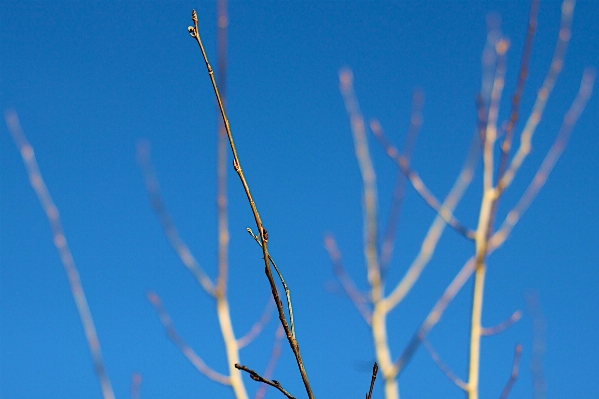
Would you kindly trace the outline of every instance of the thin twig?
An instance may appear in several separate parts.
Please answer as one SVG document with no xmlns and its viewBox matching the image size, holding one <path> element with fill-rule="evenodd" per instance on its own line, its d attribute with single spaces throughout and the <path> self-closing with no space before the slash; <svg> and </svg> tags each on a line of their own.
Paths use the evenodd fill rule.
<svg viewBox="0 0 599 399">
<path fill-rule="evenodd" d="M 170 316 L 164 307 L 160 298 L 155 292 L 147 292 L 147 298 L 154 308 L 165 330 L 168 337 L 179 349 L 182 353 L 199 372 L 214 381 L 224 385 L 231 385 L 231 379 L 229 377 L 217 372 L 205 364 L 203 360 L 185 341 L 177 332 L 173 324 Z"/>
<path fill-rule="evenodd" d="M 110 380 L 104 365 L 99 341 L 93 320 L 75 262 L 67 242 L 58 210 L 45 184 L 37 163 L 33 149 L 21 128 L 17 114 L 13 109 L 5 112 L 5 122 L 21 155 L 29 176 L 30 182 L 47 217 L 51 227 L 53 242 L 58 252 L 69 282 L 70 287 L 84 331 L 94 367 L 95 373 L 99 381 L 104 399 L 114 399 L 114 395 Z"/>
<path fill-rule="evenodd" d="M 150 151 L 151 147 L 148 141 L 142 140 L 137 143 L 137 159 L 143 174 L 147 192 L 153 209 L 159 220 L 164 231 L 165 235 L 182 262 L 206 292 L 214 297 L 215 294 L 215 287 L 212 281 L 204 271 L 180 236 L 176 227 L 167 209 L 161 194 L 159 184 L 151 160 Z"/>
<path fill-rule="evenodd" d="M 493 327 L 482 328 L 481 335 L 484 336 L 489 336 L 498 334 L 502 332 L 513 325 L 521 319 L 522 315 L 521 311 L 517 310 L 508 318 L 499 324 Z"/>
<path fill-rule="evenodd" d="M 460 234 L 472 240 L 475 234 L 469 229 L 461 224 L 454 216 L 451 211 L 441 205 L 439 201 L 430 191 L 415 171 L 410 168 L 409 163 L 409 159 L 400 154 L 399 150 L 391 143 L 384 133 L 380 124 L 377 120 L 372 120 L 370 124 L 370 128 L 378 142 L 380 143 L 389 157 L 396 163 L 399 168 L 410 181 L 417 192 L 433 210 L 443 218 L 445 222 Z"/>
<path fill-rule="evenodd" d="M 461 389 L 465 391 L 467 388 L 467 384 L 454 373 L 451 370 L 441 359 L 438 353 L 434 349 L 428 340 L 425 339 L 421 342 L 439 369 L 443 372 L 445 376 L 457 386 Z"/>
<path fill-rule="evenodd" d="M 541 308 L 539 294 L 533 291 L 526 294 L 525 298 L 527 306 L 527 311 L 532 322 L 532 351 L 530 365 L 533 389 L 533 399 L 546 399 L 547 384 L 544 371 L 544 357 L 546 349 L 546 320 Z"/>
<path fill-rule="evenodd" d="M 282 339 L 284 335 L 284 330 L 280 324 L 275 333 L 275 338 L 273 344 L 272 352 L 267 365 L 264 372 L 264 378 L 269 379 L 273 373 L 281 353 L 281 345 Z M 254 399 L 263 399 L 267 389 L 268 385 L 261 385 L 256 392 Z"/>
<path fill-rule="evenodd" d="M 261 240 L 266 273 L 277 308 L 279 315 L 279 319 L 285 331 L 288 341 L 293 352 L 307 393 L 310 399 L 314 398 L 300 353 L 299 346 L 295 337 L 288 325 L 280 298 L 272 273 L 270 266 L 270 257 L 268 251 L 268 234 L 262 223 L 261 219 L 242 170 L 241 166 L 231 131 L 230 126 L 216 82 L 212 68 L 209 62 L 199 34 L 198 21 L 197 13 L 193 9 L 192 13 L 193 27 L 189 26 L 188 31 L 198 44 L 200 48 L 222 117 L 233 156 L 233 166 L 239 177 L 242 184 L 252 211 Z"/>
<path fill-rule="evenodd" d="M 142 381 L 142 376 L 140 373 L 136 372 L 134 373 L 133 373 L 131 378 L 130 397 L 132 399 L 140 399 L 140 389 Z"/>
<path fill-rule="evenodd" d="M 371 325 L 372 314 L 372 310 L 367 304 L 368 302 L 366 298 L 357 288 L 343 265 L 340 252 L 335 241 L 334 237 L 330 235 L 326 235 L 324 239 L 325 247 L 329 255 L 333 267 L 333 271 L 337 279 L 343 288 L 344 292 L 354 305 L 360 314 L 369 325 Z"/>
<path fill-rule="evenodd" d="M 258 382 L 262 382 L 276 388 L 286 396 L 290 399 L 296 399 L 284 389 L 278 381 L 274 380 L 270 380 L 265 378 L 261 376 L 253 370 L 250 369 L 245 366 L 239 364 L 235 364 L 235 367 L 240 370 L 246 371 L 250 375 L 251 379 Z"/>
<path fill-rule="evenodd" d="M 269 258 L 277 273 L 283 286 L 286 296 L 290 320 L 291 332 L 294 338 L 295 338 L 294 320 L 291 302 L 290 291 L 282 275 L 273 259 L 269 253 Z M 245 228 L 248 232 L 255 240 L 258 245 L 262 248 L 262 244 L 260 241 L 259 237 L 253 233 L 253 231 L 249 228 Z"/>
<path fill-rule="evenodd" d="M 512 368 L 511 372 L 510 377 L 503 390 L 500 396 L 500 399 L 506 399 L 510 392 L 518 377 L 519 369 L 519 364 L 522 351 L 522 344 L 517 344 L 515 348 L 514 353 Z"/>
<path fill-rule="evenodd" d="M 259 320 L 254 323 L 254 324 L 246 334 L 237 340 L 237 345 L 239 349 L 241 349 L 250 344 L 262 331 L 264 327 L 270 319 L 274 304 L 272 297 L 269 296 L 267 303 L 265 307 Z"/>
<path fill-rule="evenodd" d="M 371 380 L 369 391 L 367 395 L 366 394 L 366 399 L 371 399 L 374 386 L 374 385 L 378 371 L 378 366 L 377 362 L 374 362 Z"/>
</svg>

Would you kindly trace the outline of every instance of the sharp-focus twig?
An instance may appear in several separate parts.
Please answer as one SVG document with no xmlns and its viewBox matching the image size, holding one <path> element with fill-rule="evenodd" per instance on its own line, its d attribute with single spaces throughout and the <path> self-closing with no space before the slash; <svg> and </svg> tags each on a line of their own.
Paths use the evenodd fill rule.
<svg viewBox="0 0 599 399">
<path fill-rule="evenodd" d="M 70 287 L 84 331 L 94 367 L 94 371 L 99 381 L 104 399 L 114 399 L 114 395 L 110 380 L 104 365 L 99 341 L 93 320 L 74 259 L 67 242 L 60 218 L 59 212 L 45 184 L 37 163 L 33 149 L 21 128 L 17 114 L 14 110 L 10 110 L 5 113 L 5 122 L 21 155 L 29 176 L 30 182 L 47 217 L 51 227 L 53 242 L 58 252 L 69 282 Z"/>
<path fill-rule="evenodd" d="M 465 391 L 467 388 L 467 384 L 454 373 L 451 370 L 441 359 L 438 353 L 434 349 L 428 340 L 425 339 L 421 342 L 439 369 L 443 372 L 445 376 L 457 386 L 461 389 Z"/>
<path fill-rule="evenodd" d="M 366 395 L 366 399 L 371 399 L 374 386 L 374 385 L 378 371 L 378 365 L 375 361 L 374 363 L 372 373 L 371 381 L 370 384 L 369 391 Z"/>
<path fill-rule="evenodd" d="M 522 316 L 522 311 L 517 310 L 508 318 L 499 324 L 493 327 L 482 328 L 481 335 L 484 336 L 489 336 L 498 334 L 510 327 L 520 320 Z"/>
<path fill-rule="evenodd" d="M 337 247 L 335 239 L 330 235 L 326 235 L 324 239 L 325 247 L 329 255 L 333 267 L 333 271 L 337 279 L 343 288 L 344 292 L 349 298 L 369 326 L 371 323 L 372 311 L 368 305 L 368 302 L 365 296 L 358 290 L 350 276 L 347 273 L 343 265 L 340 252 Z"/>
<path fill-rule="evenodd" d="M 377 140 L 385 150 L 387 154 L 397 165 L 409 180 L 414 188 L 418 193 L 433 210 L 444 219 L 444 221 L 460 234 L 470 239 L 474 239 L 474 233 L 469 229 L 461 224 L 454 216 L 451 211 L 441 205 L 437 198 L 431 193 L 419 176 L 418 173 L 412 170 L 409 165 L 409 159 L 402 155 L 394 145 L 389 140 L 384 133 L 378 120 L 372 120 L 370 124 L 370 128 Z"/>
<path fill-rule="evenodd" d="M 281 273 L 273 259 L 269 254 L 269 258 L 277 273 L 283 286 L 285 292 L 288 308 L 291 329 L 291 333 L 295 339 L 294 319 L 292 307 L 291 302 L 290 291 Z M 253 237 L 258 245 L 262 248 L 262 244 L 260 241 L 259 237 L 253 233 L 253 231 L 249 228 L 247 228 L 248 233 Z"/>
<path fill-rule="evenodd" d="M 251 379 L 258 382 L 262 382 L 276 388 L 277 389 L 290 399 L 296 399 L 284 389 L 278 381 L 274 380 L 269 380 L 261 376 L 253 370 L 250 369 L 245 366 L 239 364 L 235 364 L 235 367 L 240 370 L 242 370 L 246 372 L 250 375 Z"/>
<path fill-rule="evenodd" d="M 151 303 L 158 315 L 160 320 L 164 327 L 168 337 L 179 349 L 182 353 L 199 372 L 214 381 L 224 385 L 231 385 L 231 379 L 229 377 L 217 372 L 205 364 L 203 360 L 185 341 L 177 332 L 168 313 L 164 307 L 160 298 L 155 292 L 148 292 L 147 297 L 148 301 Z"/>
<path fill-rule="evenodd" d="M 298 367 L 307 393 L 310 399 L 314 398 L 300 353 L 299 345 L 292 330 L 289 328 L 277 288 L 272 273 L 270 265 L 270 257 L 268 251 L 268 235 L 267 231 L 264 227 L 243 172 L 234 142 L 229 123 L 214 75 L 199 34 L 198 19 L 196 11 L 192 10 L 192 17 L 194 26 L 189 26 L 188 31 L 198 44 L 203 57 L 221 114 L 233 156 L 233 166 L 238 175 L 243 186 L 256 223 L 260 238 L 265 266 L 265 270 L 277 308 L 279 315 L 279 319 L 285 330 L 286 335 L 291 348 L 295 356 Z"/>
<path fill-rule="evenodd" d="M 274 304 L 272 297 L 269 298 L 260 318 L 250 329 L 246 334 L 237 340 L 237 345 L 239 349 L 243 348 L 248 345 L 262 332 L 264 327 L 270 319 L 272 312 Z"/>
<path fill-rule="evenodd" d="M 138 142 L 137 147 L 137 159 L 142 171 L 146 187 L 152 207 L 158 218 L 169 242 L 183 263 L 206 292 L 214 297 L 215 289 L 213 282 L 204 271 L 180 236 L 162 198 L 158 181 L 153 167 L 151 161 L 149 142 L 143 140 Z"/>
<path fill-rule="evenodd" d="M 270 379 L 273 373 L 281 353 L 281 345 L 282 339 L 284 335 L 284 331 L 283 326 L 279 325 L 275 333 L 275 337 L 274 341 L 273 346 L 269 360 L 264 372 L 264 378 Z M 263 399 L 267 389 L 268 385 L 261 385 L 256 392 L 254 399 Z"/>
<path fill-rule="evenodd" d="M 132 374 L 131 380 L 130 393 L 130 398 L 133 399 L 140 399 L 140 389 L 142 381 L 142 376 L 141 374 L 136 372 Z"/>
<path fill-rule="evenodd" d="M 518 377 L 520 359 L 522 351 L 522 345 L 517 344 L 514 351 L 514 355 L 511 373 L 510 377 L 503 390 L 500 396 L 500 399 L 506 399 L 510 392 Z"/>
</svg>

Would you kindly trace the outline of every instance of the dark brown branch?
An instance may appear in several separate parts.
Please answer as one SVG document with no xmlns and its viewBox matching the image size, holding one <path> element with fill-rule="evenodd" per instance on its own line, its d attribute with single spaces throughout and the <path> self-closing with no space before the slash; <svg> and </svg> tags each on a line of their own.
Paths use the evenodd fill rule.
<svg viewBox="0 0 599 399">
<path fill-rule="evenodd" d="M 374 386 L 374 385 L 378 371 L 378 366 L 377 362 L 374 362 L 371 380 L 369 391 L 367 395 L 366 394 L 366 399 L 371 399 Z"/>
<path fill-rule="evenodd" d="M 239 364 L 235 364 L 235 367 L 240 370 L 247 372 L 250 376 L 251 379 L 255 381 L 264 383 L 276 388 L 277 389 L 290 399 L 297 399 L 294 397 L 285 390 L 277 380 L 269 380 L 261 376 L 253 370 L 250 369 L 245 366 Z"/>
<path fill-rule="evenodd" d="M 522 345 L 518 344 L 515 348 L 512 369 L 510 377 L 503 390 L 500 396 L 500 399 L 506 399 L 510 392 L 517 379 L 519 371 L 519 364 L 522 351 Z"/>
<path fill-rule="evenodd" d="M 192 14 L 193 26 L 189 26 L 188 31 L 198 44 L 203 57 L 221 114 L 233 156 L 233 165 L 235 170 L 238 175 L 247 197 L 251 209 L 253 214 L 260 237 L 265 267 L 265 271 L 278 312 L 280 321 L 285 331 L 288 341 L 293 352 L 307 393 L 310 399 L 314 398 L 300 352 L 299 345 L 295 337 L 295 335 L 289 327 L 275 282 L 270 265 L 270 256 L 268 250 L 268 235 L 267 231 L 264 227 L 243 172 L 241 166 L 231 131 L 230 126 L 216 82 L 213 70 L 210 64 L 200 37 L 198 23 L 197 13 L 193 9 Z"/>
<path fill-rule="evenodd" d="M 517 310 L 508 318 L 499 324 L 493 327 L 482 328 L 481 335 L 486 336 L 495 335 L 500 333 L 506 329 L 510 327 L 520 320 L 522 316 L 522 311 Z"/>
</svg>

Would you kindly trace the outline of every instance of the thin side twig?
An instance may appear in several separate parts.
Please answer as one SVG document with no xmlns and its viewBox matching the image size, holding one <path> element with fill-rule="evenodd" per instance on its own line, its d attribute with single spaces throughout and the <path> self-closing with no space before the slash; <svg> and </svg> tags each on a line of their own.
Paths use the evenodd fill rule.
<svg viewBox="0 0 599 399">
<path fill-rule="evenodd" d="M 151 161 L 150 146 L 148 141 L 143 140 L 138 142 L 137 147 L 137 159 L 143 174 L 147 192 L 153 209 L 157 216 L 164 231 L 165 236 L 185 266 L 195 278 L 204 290 L 210 295 L 215 296 L 215 287 L 212 281 L 206 274 L 189 249 L 189 248 L 180 236 L 161 195 L 159 183 Z"/>
<path fill-rule="evenodd" d="M 334 237 L 330 235 L 326 235 L 324 239 L 325 247 L 329 255 L 333 267 L 333 271 L 337 279 L 343 288 L 344 292 L 354 305 L 367 324 L 371 326 L 372 311 L 367 304 L 368 302 L 366 298 L 357 288 L 343 265 L 340 252 L 335 241 Z"/>
<path fill-rule="evenodd" d="M 239 349 L 241 349 L 248 345 L 262 332 L 264 327 L 270 319 L 272 312 L 274 303 L 270 296 L 259 320 L 255 322 L 247 333 L 243 336 L 237 340 L 237 345 Z"/>
<path fill-rule="evenodd" d="M 179 349 L 182 353 L 199 372 L 215 382 L 225 385 L 231 385 L 231 378 L 218 372 L 207 366 L 203 360 L 185 341 L 177 332 L 173 324 L 170 316 L 164 307 L 160 298 L 155 292 L 147 292 L 147 298 L 148 300 L 154 308 L 163 326 L 168 337 Z"/>
<path fill-rule="evenodd" d="M 276 388 L 277 389 L 290 399 L 297 399 L 294 397 L 285 390 L 277 380 L 270 380 L 263 377 L 253 370 L 250 369 L 245 366 L 239 364 L 235 364 L 235 367 L 240 370 L 242 370 L 248 373 L 251 379 L 255 381 L 264 383 Z"/>
<path fill-rule="evenodd" d="M 274 372 L 277 363 L 281 353 L 281 343 L 284 335 L 284 331 L 281 325 L 279 325 L 275 333 L 275 337 L 274 341 L 273 346 L 269 360 L 264 372 L 264 378 L 270 379 Z M 265 395 L 268 385 L 261 385 L 259 389 L 256 392 L 254 399 L 263 399 Z"/>
<path fill-rule="evenodd" d="M 140 399 L 140 391 L 142 380 L 142 376 L 140 373 L 136 372 L 134 374 L 133 372 L 131 379 L 130 394 L 130 398 L 133 399 Z"/>
<path fill-rule="evenodd" d="M 33 148 L 27 139 L 20 125 L 18 117 L 14 110 L 8 110 L 5 114 L 5 120 L 8 128 L 24 162 L 31 184 L 46 215 L 51 227 L 53 242 L 58 252 L 69 282 L 70 288 L 86 338 L 88 347 L 91 355 L 95 373 L 99 381 L 104 399 L 114 399 L 114 394 L 109 377 L 106 370 L 101 352 L 100 343 L 76 265 L 65 236 L 58 209 L 54 203 L 50 193 L 45 184 L 35 157 Z"/>
<path fill-rule="evenodd" d="M 522 344 L 517 344 L 515 348 L 514 353 L 512 368 L 511 374 L 509 379 L 501 393 L 500 399 L 507 399 L 510 392 L 518 377 L 519 371 L 519 367 L 520 359 L 522 351 Z"/>
<path fill-rule="evenodd" d="M 264 227 L 243 172 L 241 166 L 231 131 L 230 126 L 213 72 L 200 37 L 198 25 L 198 19 L 196 11 L 192 10 L 192 16 L 193 26 L 188 26 L 188 31 L 192 37 L 196 40 L 202 54 L 221 114 L 233 156 L 233 165 L 235 170 L 238 175 L 245 192 L 257 226 L 261 241 L 265 271 L 278 312 L 280 321 L 284 329 L 291 348 L 295 356 L 297 365 L 307 393 L 310 399 L 314 398 L 300 352 L 299 345 L 287 322 L 280 297 L 273 277 L 270 265 L 270 258 L 268 250 L 268 235 L 267 231 Z"/>
<path fill-rule="evenodd" d="M 465 391 L 467 388 L 467 384 L 454 373 L 452 371 L 441 359 L 438 353 L 434 349 L 428 340 L 424 339 L 422 342 L 422 344 L 425 348 L 437 366 L 449 380 L 453 382 L 457 386 L 461 389 Z"/>
<path fill-rule="evenodd" d="M 372 373 L 371 381 L 370 384 L 369 391 L 366 395 L 366 399 L 371 399 L 374 386 L 374 385 L 378 371 L 378 366 L 377 362 L 374 362 Z"/>
<path fill-rule="evenodd" d="M 508 318 L 502 322 L 497 325 L 493 327 L 482 328 L 481 335 L 484 336 L 489 336 L 498 334 L 502 332 L 513 325 L 521 319 L 522 315 L 521 311 L 517 310 Z"/>
<path fill-rule="evenodd" d="M 544 357 L 546 349 L 546 320 L 541 308 L 539 294 L 535 291 L 526 293 L 525 298 L 527 306 L 527 311 L 532 322 L 532 351 L 530 365 L 530 370 L 532 379 L 533 391 L 533 399 L 546 399 L 547 385 L 544 369 Z"/>
</svg>

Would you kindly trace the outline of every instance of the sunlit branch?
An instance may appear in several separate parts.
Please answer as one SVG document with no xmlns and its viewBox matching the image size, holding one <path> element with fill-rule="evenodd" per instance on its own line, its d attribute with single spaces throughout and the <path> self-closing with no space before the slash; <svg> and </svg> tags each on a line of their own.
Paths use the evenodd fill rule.
<svg viewBox="0 0 599 399">
<path fill-rule="evenodd" d="M 510 392 L 518 377 L 519 371 L 519 367 L 520 359 L 522 351 L 522 345 L 518 344 L 515 348 L 512 369 L 510 377 L 503 390 L 500 396 L 500 399 L 506 399 Z"/>
<path fill-rule="evenodd" d="M 371 161 L 365 129 L 364 119 L 359 108 L 353 86 L 353 75 L 350 69 L 342 69 L 339 74 L 340 89 L 350 121 L 354 142 L 355 154 L 358 161 L 361 173 L 363 189 L 364 223 L 364 251 L 367 268 L 367 276 L 371 289 L 371 301 L 376 302 L 382 298 L 382 291 L 378 247 L 378 220 L 376 175 Z"/>
<path fill-rule="evenodd" d="M 437 366 L 450 381 L 463 390 L 467 390 L 467 384 L 453 373 L 449 367 L 443 362 L 438 354 L 434 349 L 428 340 L 425 339 L 421 342 Z"/>
<path fill-rule="evenodd" d="M 276 331 L 270 358 L 266 367 L 263 375 L 265 379 L 270 379 L 274 372 L 277 363 L 281 353 L 281 345 L 282 339 L 284 335 L 284 330 L 280 324 Z M 264 398 L 268 385 L 265 384 L 260 386 L 256 393 L 254 399 L 260 399 Z"/>
<path fill-rule="evenodd" d="M 571 26 L 575 4 L 575 0 L 565 0 L 562 4 L 562 10 L 560 28 L 558 39 L 555 49 L 550 68 L 538 93 L 531 113 L 520 136 L 520 145 L 506 172 L 499 181 L 497 187 L 498 191 L 502 191 L 510 185 L 516 173 L 531 150 L 531 146 L 532 138 L 544 112 L 545 106 L 563 66 L 565 53 L 571 36 Z"/>
<path fill-rule="evenodd" d="M 159 296 L 153 292 L 148 292 L 147 297 L 148 301 L 152 304 L 166 332 L 168 337 L 179 349 L 182 353 L 199 372 L 214 381 L 224 385 L 231 385 L 231 378 L 217 372 L 205 364 L 203 360 L 184 340 L 175 329 L 170 316 L 165 309 Z"/>
<path fill-rule="evenodd" d="M 215 287 L 211 280 L 204 271 L 190 251 L 188 247 L 181 238 L 167 209 L 160 192 L 160 187 L 153 167 L 151 162 L 149 142 L 144 140 L 138 142 L 137 149 L 137 158 L 142 171 L 146 187 L 152 207 L 158 218 L 169 242 L 183 263 L 206 292 L 211 295 L 215 295 Z"/>
<path fill-rule="evenodd" d="M 333 267 L 333 271 L 337 279 L 343 288 L 344 292 L 349 298 L 368 325 L 371 325 L 372 311 L 367 304 L 367 300 L 362 293 L 358 290 L 350 276 L 347 273 L 345 268 L 342 263 L 341 254 L 337 246 L 335 239 L 330 235 L 326 235 L 324 239 L 325 247 L 329 255 Z"/>
<path fill-rule="evenodd" d="M 269 299 L 264 309 L 260 318 L 250 329 L 246 334 L 237 340 L 238 349 L 241 349 L 249 344 L 262 332 L 264 327 L 270 319 L 272 312 L 274 304 L 271 296 Z"/>
<path fill-rule="evenodd" d="M 545 157 L 535 175 L 526 190 L 512 210 L 508 214 L 500 227 L 490 240 L 489 245 L 493 250 L 500 246 L 507 238 L 518 221 L 534 199 L 544 184 L 568 142 L 570 136 L 574 126 L 583 110 L 593 90 L 595 75 L 595 70 L 588 68 L 584 72 L 579 90 L 571 106 L 565 115 L 562 124 L 555 140 Z"/>
<path fill-rule="evenodd" d="M 20 125 L 18 117 L 14 110 L 10 110 L 5 113 L 5 121 L 24 162 L 31 184 L 46 215 L 51 227 L 53 242 L 58 252 L 70 285 L 71 292 L 82 324 L 92 359 L 95 373 L 99 381 L 104 399 L 114 399 L 114 395 L 110 380 L 104 365 L 99 341 L 93 320 L 75 262 L 67 242 L 58 210 L 44 182 L 35 157 L 33 148 L 28 141 Z"/>
<path fill-rule="evenodd" d="M 514 312 L 511 316 L 499 324 L 493 327 L 482 328 L 481 335 L 484 336 L 489 336 L 498 334 L 505 330 L 513 325 L 521 319 L 522 315 L 520 310 Z"/>
<path fill-rule="evenodd" d="M 375 137 L 383 147 L 388 155 L 397 165 L 409 180 L 414 188 L 431 208 L 449 225 L 456 231 L 469 239 L 473 239 L 473 232 L 461 224 L 454 216 L 451 210 L 439 203 L 438 199 L 434 196 L 426 186 L 417 173 L 410 168 L 408 160 L 401 155 L 395 146 L 392 145 L 385 135 L 380 124 L 377 120 L 371 120 L 370 127 Z"/>
</svg>

